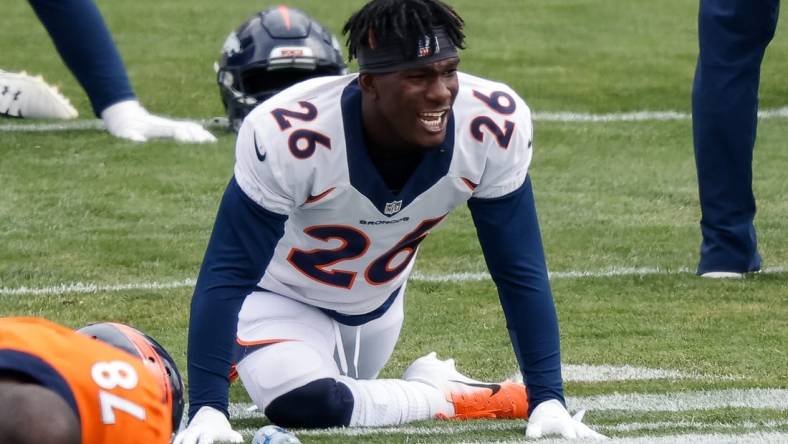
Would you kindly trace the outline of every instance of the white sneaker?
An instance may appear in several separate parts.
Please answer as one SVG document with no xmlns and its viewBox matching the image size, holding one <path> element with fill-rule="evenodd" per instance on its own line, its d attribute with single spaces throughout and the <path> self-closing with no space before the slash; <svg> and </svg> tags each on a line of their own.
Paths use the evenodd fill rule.
<svg viewBox="0 0 788 444">
<path fill-rule="evenodd" d="M 743 273 L 735 272 L 718 271 L 709 272 L 703 273 L 699 276 L 706 278 L 717 279 L 737 279 L 745 277 Z"/>
<path fill-rule="evenodd" d="M 504 419 L 527 418 L 528 410 L 528 404 L 525 386 L 521 383 L 506 381 L 499 383 L 487 383 L 471 379 L 461 374 L 456 370 L 454 360 L 450 359 L 442 361 L 435 357 L 437 353 L 433 352 L 418 359 L 404 372 L 403 379 L 410 381 L 418 381 L 436 388 L 443 393 L 447 401 L 453 403 L 455 412 L 453 416 L 438 415 L 438 419 L 470 419 L 493 418 Z"/>
<path fill-rule="evenodd" d="M 57 88 L 49 85 L 39 76 L 30 76 L 25 72 L 13 73 L 0 70 L 0 115 L 9 117 L 49 119 L 72 119 L 77 117 L 78 113 L 68 100 L 59 92 Z"/>
</svg>

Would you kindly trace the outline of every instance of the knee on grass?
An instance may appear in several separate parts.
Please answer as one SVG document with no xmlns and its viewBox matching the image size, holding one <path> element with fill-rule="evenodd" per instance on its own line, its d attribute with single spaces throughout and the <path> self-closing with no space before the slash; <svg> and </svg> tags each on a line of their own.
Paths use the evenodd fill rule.
<svg viewBox="0 0 788 444">
<path fill-rule="evenodd" d="M 266 416 L 274 423 L 283 427 L 296 428 L 321 428 L 349 426 L 352 414 L 354 401 L 350 389 L 344 384 L 332 378 L 326 378 L 313 381 L 305 385 L 290 391 L 274 399 L 265 409 Z"/>
</svg>

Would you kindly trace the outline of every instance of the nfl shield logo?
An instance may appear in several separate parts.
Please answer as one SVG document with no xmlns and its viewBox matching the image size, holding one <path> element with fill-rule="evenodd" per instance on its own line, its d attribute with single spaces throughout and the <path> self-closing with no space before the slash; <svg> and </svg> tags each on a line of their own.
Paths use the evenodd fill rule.
<svg viewBox="0 0 788 444">
<path fill-rule="evenodd" d="M 385 216 L 386 215 L 392 215 L 400 211 L 401 209 L 402 204 L 402 200 L 397 200 L 399 201 L 395 201 L 386 203 L 384 211 Z"/>
</svg>

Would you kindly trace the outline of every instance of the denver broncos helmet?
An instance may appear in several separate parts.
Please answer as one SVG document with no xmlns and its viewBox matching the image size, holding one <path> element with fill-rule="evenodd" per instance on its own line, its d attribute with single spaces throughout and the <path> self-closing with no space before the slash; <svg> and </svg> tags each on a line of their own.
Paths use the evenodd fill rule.
<svg viewBox="0 0 788 444">
<path fill-rule="evenodd" d="M 76 331 L 118 348 L 140 358 L 160 383 L 168 406 L 171 406 L 173 431 L 178 432 L 184 408 L 184 386 L 179 372 L 173 360 L 164 348 L 152 338 L 138 330 L 125 324 L 110 322 L 91 324 Z"/>
<path fill-rule="evenodd" d="M 231 128 L 237 131 L 244 117 L 258 104 L 280 91 L 296 83 L 314 77 L 329 75 L 341 75 L 347 72 L 339 43 L 334 35 L 315 20 L 300 10 L 284 6 L 279 6 L 261 11 L 248 19 L 227 37 L 223 46 L 220 60 L 216 66 L 218 83 L 222 100 Z"/>
</svg>

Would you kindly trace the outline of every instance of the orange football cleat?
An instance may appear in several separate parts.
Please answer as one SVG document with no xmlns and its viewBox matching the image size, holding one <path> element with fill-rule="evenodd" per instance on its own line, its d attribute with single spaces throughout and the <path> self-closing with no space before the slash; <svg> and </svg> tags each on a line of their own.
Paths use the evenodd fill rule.
<svg viewBox="0 0 788 444">
<path fill-rule="evenodd" d="M 528 404 L 525 386 L 520 383 L 508 382 L 491 384 L 475 384 L 479 389 L 459 392 L 451 392 L 450 397 L 455 409 L 455 414 L 444 419 L 481 419 L 485 418 L 496 419 L 526 419 L 528 415 Z"/>
<path fill-rule="evenodd" d="M 526 419 L 528 415 L 528 403 L 526 389 L 522 383 L 507 381 L 499 383 L 490 383 L 474 380 L 461 374 L 455 369 L 454 360 L 450 359 L 443 361 L 439 360 L 434 352 L 416 360 L 406 371 L 403 378 L 407 380 L 418 381 L 434 387 L 443 392 L 446 399 L 452 403 L 454 408 L 453 414 L 439 414 L 435 416 L 439 419 Z"/>
</svg>

